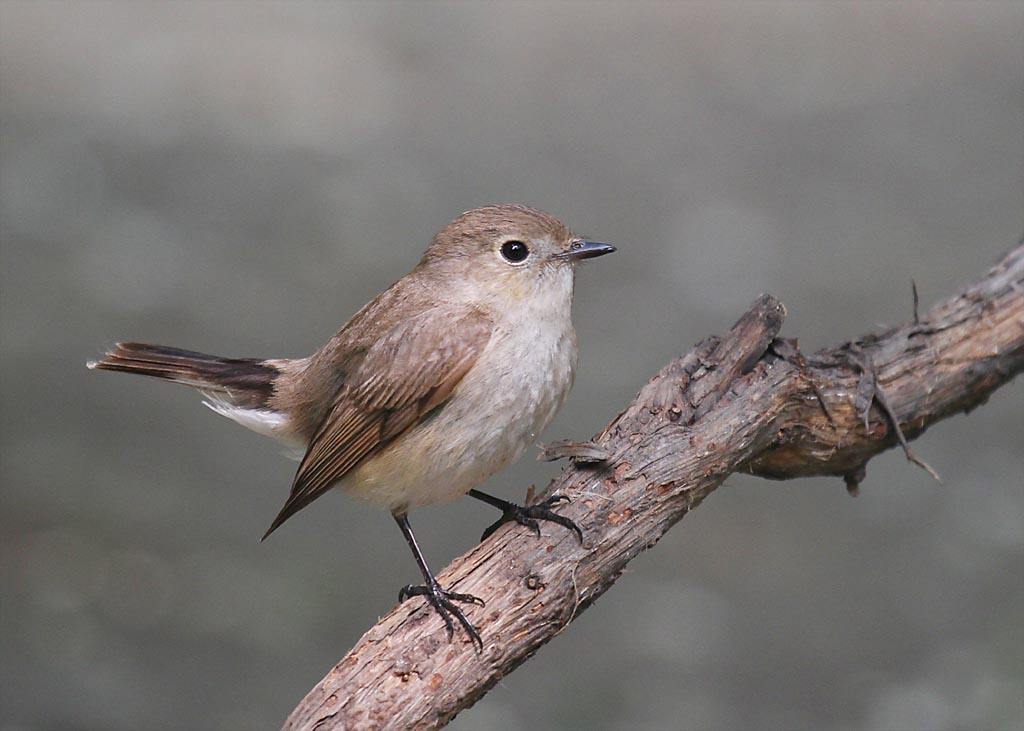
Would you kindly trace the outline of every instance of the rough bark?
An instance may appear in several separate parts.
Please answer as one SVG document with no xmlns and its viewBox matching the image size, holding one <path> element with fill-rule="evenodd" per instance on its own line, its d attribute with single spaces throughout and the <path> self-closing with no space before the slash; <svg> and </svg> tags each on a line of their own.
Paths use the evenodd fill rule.
<svg viewBox="0 0 1024 731">
<path fill-rule="evenodd" d="M 863 478 L 866 461 L 883 450 L 901 444 L 910 459 L 927 469 L 906 444 L 942 418 L 973 409 L 1024 368 L 1024 243 L 1015 248 L 982 278 L 905 325 L 875 332 L 803 358 L 794 341 L 776 339 L 786 311 L 772 296 L 761 296 L 724 339 L 708 338 L 687 354 L 667 364 L 590 443 L 562 443 L 553 453 L 579 457 L 553 481 L 541 497 L 558 492 L 573 500 L 558 510 L 584 528 L 585 544 L 560 526 L 545 525 L 540 539 L 524 527 L 508 525 L 452 563 L 440 576 L 443 585 L 484 598 L 487 607 L 466 610 L 485 641 L 480 653 L 460 634 L 449 643 L 440 619 L 422 600 L 407 601 L 384 616 L 305 698 L 284 724 L 287 731 L 396 728 L 433 729 L 442 726 L 563 630 L 616 580 L 628 562 L 658 539 L 736 470 L 779 480 L 812 475 L 841 475 L 852 492 Z"/>
</svg>

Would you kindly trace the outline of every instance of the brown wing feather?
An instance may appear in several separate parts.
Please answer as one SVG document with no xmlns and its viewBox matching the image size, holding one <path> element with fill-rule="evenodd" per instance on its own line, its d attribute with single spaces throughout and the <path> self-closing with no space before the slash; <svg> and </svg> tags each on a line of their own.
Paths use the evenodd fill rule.
<svg viewBox="0 0 1024 731">
<path fill-rule="evenodd" d="M 337 393 L 334 402 L 313 437 L 296 475 L 288 500 L 266 533 L 264 539 L 293 514 L 326 492 L 364 459 L 384 447 L 418 421 L 422 416 L 443 403 L 474 364 L 491 337 L 492 323 L 478 310 L 452 310 L 437 308 L 404 321 L 370 347 Z"/>
</svg>

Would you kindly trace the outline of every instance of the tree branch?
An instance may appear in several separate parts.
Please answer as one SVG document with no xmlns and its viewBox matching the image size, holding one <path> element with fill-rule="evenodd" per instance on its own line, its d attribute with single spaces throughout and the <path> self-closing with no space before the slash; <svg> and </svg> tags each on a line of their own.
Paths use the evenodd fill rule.
<svg viewBox="0 0 1024 731">
<path fill-rule="evenodd" d="M 841 475 L 852 492 L 863 478 L 869 458 L 900 443 L 909 458 L 931 471 L 906 444 L 942 418 L 976 407 L 1024 368 L 1024 247 L 1021 243 L 981 279 L 907 324 L 872 333 L 804 358 L 793 340 L 776 339 L 786 312 L 771 296 L 761 296 L 724 339 L 710 338 L 664 367 L 593 441 L 583 444 L 561 443 L 553 454 L 581 456 L 555 479 L 541 497 L 558 492 L 574 500 L 559 511 L 582 526 L 587 540 L 581 547 L 572 533 L 557 527 L 546 528 L 542 539 L 516 525 L 505 527 L 455 561 L 440 576 L 443 585 L 484 598 L 487 608 L 472 609 L 471 617 L 486 643 L 479 655 L 463 637 L 449 643 L 440 619 L 421 601 L 405 602 L 379 621 L 303 700 L 285 723 L 286 731 L 395 728 L 432 729 L 443 726 L 559 633 L 613 584 L 629 561 L 649 547 L 736 470 L 778 480 L 813 475 Z"/>
</svg>

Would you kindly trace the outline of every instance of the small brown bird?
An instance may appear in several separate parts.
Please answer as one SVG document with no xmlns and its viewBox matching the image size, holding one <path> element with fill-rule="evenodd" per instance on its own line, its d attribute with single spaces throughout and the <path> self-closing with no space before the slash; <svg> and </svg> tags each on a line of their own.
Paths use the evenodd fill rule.
<svg viewBox="0 0 1024 731">
<path fill-rule="evenodd" d="M 407 520 L 409 511 L 421 505 L 450 501 L 466 493 L 502 510 L 502 518 L 484 532 L 484 538 L 504 522 L 516 521 L 539 533 L 538 519 L 556 522 L 583 536 L 574 522 L 551 511 L 561 497 L 526 508 L 472 489 L 520 457 L 565 402 L 573 381 L 578 354 L 570 310 L 577 262 L 616 251 L 612 245 L 580 239 L 552 215 L 524 206 L 500 205 L 475 209 L 458 217 L 436 235 L 417 267 L 357 312 L 324 346 L 308 358 L 271 360 L 226 358 L 157 345 L 121 342 L 90 368 L 135 373 L 186 385 L 201 391 L 214 411 L 304 452 L 287 501 L 266 532 L 265 539 L 289 517 L 334 487 L 389 509 L 410 546 L 425 583 L 401 589 L 399 600 L 423 595 L 441 616 L 451 638 L 454 616 L 479 649 L 481 637 L 455 602 L 484 604 L 479 598 L 443 589 L 427 566 Z"/>
</svg>

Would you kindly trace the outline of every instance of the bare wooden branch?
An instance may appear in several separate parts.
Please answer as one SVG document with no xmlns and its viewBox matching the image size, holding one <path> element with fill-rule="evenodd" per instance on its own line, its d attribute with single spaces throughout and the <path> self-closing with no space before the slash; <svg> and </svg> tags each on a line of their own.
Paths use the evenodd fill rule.
<svg viewBox="0 0 1024 731">
<path fill-rule="evenodd" d="M 910 459 L 916 459 L 906 443 L 943 418 L 975 407 L 1024 368 L 1024 245 L 1018 246 L 980 280 L 903 326 L 871 333 L 804 359 L 794 341 L 776 338 L 786 311 L 772 296 L 761 296 L 724 339 L 710 338 L 664 367 L 592 442 L 584 442 L 583 456 L 609 457 L 601 462 L 576 461 L 556 478 L 541 497 L 560 492 L 574 501 L 560 510 L 584 528 L 586 540 L 582 547 L 571 532 L 545 525 L 542 539 L 518 526 L 506 526 L 454 562 L 439 577 L 444 585 L 482 597 L 487 605 L 470 615 L 486 643 L 481 654 L 459 637 L 449 643 L 439 618 L 419 600 L 400 605 L 379 621 L 303 700 L 284 725 L 287 731 L 396 728 L 433 729 L 442 726 L 558 634 L 613 584 L 629 561 L 649 547 L 736 470 L 778 479 L 815 475 L 842 475 L 852 492 L 863 479 L 869 458 L 902 442 Z M 572 457 L 578 449 L 561 446 L 561 454 Z"/>
</svg>

